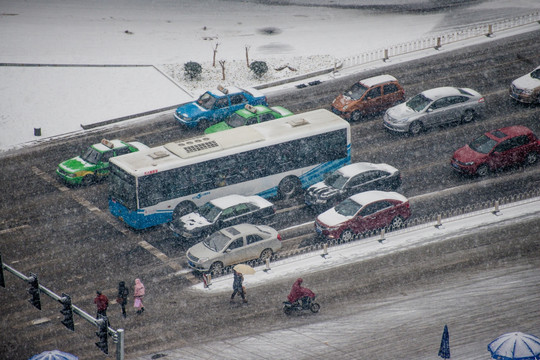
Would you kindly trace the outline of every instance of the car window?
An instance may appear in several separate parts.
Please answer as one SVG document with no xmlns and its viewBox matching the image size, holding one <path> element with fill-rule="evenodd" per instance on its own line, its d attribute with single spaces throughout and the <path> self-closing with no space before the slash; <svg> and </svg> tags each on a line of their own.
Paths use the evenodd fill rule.
<svg viewBox="0 0 540 360">
<path fill-rule="evenodd" d="M 469 98 L 465 96 L 453 96 L 448 98 L 449 104 L 449 105 L 453 105 L 466 102 L 470 99 Z"/>
<path fill-rule="evenodd" d="M 484 134 L 472 141 L 469 145 L 471 149 L 480 153 L 487 154 L 492 150 L 497 143 L 497 142 Z"/>
<path fill-rule="evenodd" d="M 250 211 L 249 206 L 248 208 L 247 204 L 240 204 L 235 207 L 235 211 L 236 215 L 239 215 L 244 214 Z"/>
<path fill-rule="evenodd" d="M 90 147 L 83 153 L 84 154 L 80 157 L 87 162 L 91 163 L 96 164 L 100 161 L 101 161 L 102 153 L 101 153 L 93 148 L 94 147 Z"/>
<path fill-rule="evenodd" d="M 117 149 L 116 150 L 116 156 L 124 155 L 125 154 L 130 153 L 130 151 L 129 147 L 125 147 Z"/>
<path fill-rule="evenodd" d="M 202 95 L 201 95 L 197 101 L 197 104 L 206 109 L 210 109 L 213 107 L 216 100 L 216 98 L 209 93 L 207 92 Z"/>
<path fill-rule="evenodd" d="M 224 209 L 220 217 L 222 219 L 227 219 L 235 215 L 235 207 L 230 207 L 225 209 Z"/>
<path fill-rule="evenodd" d="M 344 216 L 354 216 L 362 207 L 362 205 L 349 198 L 335 206 L 335 211 L 339 214 L 340 214 Z"/>
<path fill-rule="evenodd" d="M 229 246 L 228 245 L 228 250 L 233 250 L 239 248 L 243 246 L 243 239 L 244 238 L 240 237 L 231 242 Z"/>
<path fill-rule="evenodd" d="M 248 245 L 251 244 L 252 244 L 264 239 L 262 237 L 256 234 L 252 234 L 247 236 L 246 239 Z"/>
<path fill-rule="evenodd" d="M 373 99 L 381 96 L 381 88 L 380 86 L 372 88 L 368 91 L 365 97 L 366 100 L 370 98 L 372 98 Z"/>
<path fill-rule="evenodd" d="M 247 125 L 251 125 L 256 124 L 260 121 L 258 121 L 258 117 L 256 116 L 254 116 L 250 118 L 245 121 L 246 126 Z"/>
<path fill-rule="evenodd" d="M 377 203 L 371 203 L 373 204 L 369 204 L 362 209 L 359 214 L 360 216 L 365 217 L 373 214 L 378 211 L 378 207 Z"/>
<path fill-rule="evenodd" d="M 260 122 L 266 122 L 264 121 L 274 120 L 275 118 L 274 114 L 272 113 L 265 113 L 260 116 Z"/>
<path fill-rule="evenodd" d="M 536 79 L 540 79 L 540 69 L 537 69 L 532 72 L 531 73 L 531 77 Z"/>
<path fill-rule="evenodd" d="M 380 177 L 382 175 L 377 171 L 370 171 L 364 174 L 366 182 L 374 180 Z"/>
<path fill-rule="evenodd" d="M 515 147 L 522 146 L 528 144 L 530 141 L 529 137 L 526 135 L 522 135 L 512 139 L 515 145 Z"/>
<path fill-rule="evenodd" d="M 231 105 L 236 105 L 241 104 L 247 102 L 247 101 L 244 95 L 242 94 L 233 94 L 235 95 L 231 95 L 230 99 L 231 101 Z"/>
<path fill-rule="evenodd" d="M 495 149 L 496 152 L 504 152 L 517 147 L 522 146 L 528 143 L 529 142 L 529 138 L 525 135 L 521 136 L 520 136 L 510 139 L 509 139 L 499 144 Z"/>
<path fill-rule="evenodd" d="M 346 186 L 349 187 L 354 187 L 362 184 L 366 181 L 365 178 L 365 174 L 363 173 L 355 176 L 348 181 Z"/>
<path fill-rule="evenodd" d="M 246 124 L 246 119 L 240 115 L 239 116 L 236 112 L 232 114 L 231 114 L 225 121 L 227 125 L 234 128 L 242 126 Z"/>
<path fill-rule="evenodd" d="M 396 84 L 392 83 L 388 84 L 385 84 L 383 87 L 383 92 L 385 95 L 388 94 L 396 92 L 399 90 Z"/>
<path fill-rule="evenodd" d="M 112 150 L 104 153 L 103 154 L 101 161 L 104 162 L 109 162 L 110 158 L 114 157 L 114 153 Z"/>
<path fill-rule="evenodd" d="M 423 110 L 427 105 L 431 103 L 431 99 L 428 98 L 422 94 L 418 94 L 406 102 L 407 107 L 408 107 L 417 112 L 419 112 Z"/>
<path fill-rule="evenodd" d="M 218 99 L 215 103 L 214 108 L 221 108 L 226 107 L 228 106 L 228 102 L 227 98 L 220 98 L 222 99 Z"/>
<path fill-rule="evenodd" d="M 443 108 L 450 105 L 450 102 L 448 97 L 447 97 L 436 100 L 435 103 L 434 101 L 430 107 L 430 109 L 435 110 Z"/>
<path fill-rule="evenodd" d="M 360 83 L 356 83 L 348 90 L 343 94 L 348 97 L 349 97 L 354 100 L 359 100 L 368 89 L 368 88 L 363 85 Z"/>
</svg>

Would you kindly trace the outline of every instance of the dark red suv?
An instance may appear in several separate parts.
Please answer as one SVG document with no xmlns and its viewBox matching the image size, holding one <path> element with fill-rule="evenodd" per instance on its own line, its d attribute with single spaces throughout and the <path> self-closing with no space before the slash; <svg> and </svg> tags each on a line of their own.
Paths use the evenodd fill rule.
<svg viewBox="0 0 540 360">
<path fill-rule="evenodd" d="M 528 128 L 524 126 L 511 126 L 487 132 L 473 140 L 469 145 L 466 145 L 455 152 L 451 160 L 452 167 L 459 172 L 474 175 L 485 176 L 490 171 L 509 166 L 522 163 L 529 165 L 537 162 L 540 151 L 540 142 L 536 135 Z"/>
</svg>

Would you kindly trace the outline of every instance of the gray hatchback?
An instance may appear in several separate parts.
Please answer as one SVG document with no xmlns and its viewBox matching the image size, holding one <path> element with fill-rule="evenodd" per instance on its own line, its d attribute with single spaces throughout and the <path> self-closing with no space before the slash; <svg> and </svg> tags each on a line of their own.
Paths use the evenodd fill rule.
<svg viewBox="0 0 540 360">
<path fill-rule="evenodd" d="M 405 102 L 387 110 L 383 118 L 383 124 L 387 129 L 398 132 L 408 132 L 413 135 L 415 135 L 428 128 L 457 122 L 466 123 L 473 120 L 484 112 L 485 106 L 485 98 L 475 90 L 468 88 L 440 87 L 424 91 Z"/>
</svg>

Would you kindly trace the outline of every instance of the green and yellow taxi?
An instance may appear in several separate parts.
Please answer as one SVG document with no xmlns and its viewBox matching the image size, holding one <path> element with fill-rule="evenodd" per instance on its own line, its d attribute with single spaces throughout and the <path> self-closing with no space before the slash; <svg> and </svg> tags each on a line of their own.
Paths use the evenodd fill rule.
<svg viewBox="0 0 540 360">
<path fill-rule="evenodd" d="M 226 120 L 209 127 L 205 130 L 205 134 L 208 134 L 226 130 L 242 126 L 255 124 L 287 116 L 294 115 L 291 111 L 280 106 L 274 106 L 270 107 L 263 105 L 258 105 L 254 106 L 250 105 L 246 105 L 243 109 L 238 110 L 229 116 Z"/>
<path fill-rule="evenodd" d="M 135 152 L 149 147 L 139 142 L 127 142 L 117 139 L 109 140 L 103 139 L 100 143 L 94 144 L 90 146 L 84 151 L 82 155 L 67 160 L 59 164 L 56 173 L 63 181 L 69 185 L 88 185 L 105 178 L 109 173 L 109 159 L 113 157 Z"/>
</svg>

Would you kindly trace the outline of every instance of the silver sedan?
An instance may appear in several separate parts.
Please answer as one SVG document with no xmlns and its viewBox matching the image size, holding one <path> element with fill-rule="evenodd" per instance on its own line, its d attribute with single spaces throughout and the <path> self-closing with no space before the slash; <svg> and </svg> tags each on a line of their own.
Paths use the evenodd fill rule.
<svg viewBox="0 0 540 360">
<path fill-rule="evenodd" d="M 427 128 L 433 127 L 456 122 L 466 123 L 471 121 L 482 114 L 485 108 L 485 98 L 475 90 L 468 88 L 440 87 L 424 91 L 405 102 L 387 110 L 383 118 L 383 124 L 387 129 L 398 132 L 408 132 L 415 135 Z"/>
</svg>

